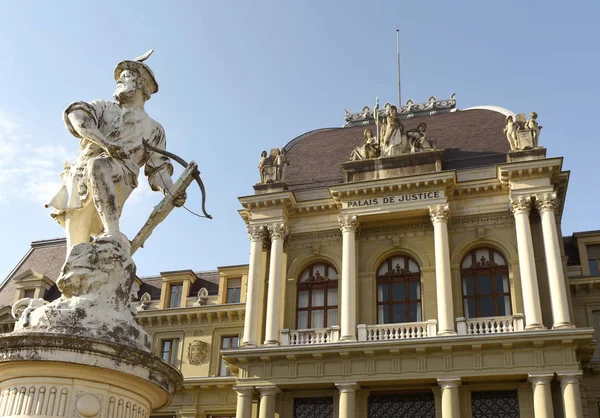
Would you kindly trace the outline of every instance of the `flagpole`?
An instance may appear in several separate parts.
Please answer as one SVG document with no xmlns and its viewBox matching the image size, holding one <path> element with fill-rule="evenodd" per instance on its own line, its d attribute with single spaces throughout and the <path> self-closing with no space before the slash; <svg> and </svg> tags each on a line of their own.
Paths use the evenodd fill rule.
<svg viewBox="0 0 600 418">
<path fill-rule="evenodd" d="M 402 105 L 401 98 L 400 68 L 400 61 L 399 40 L 399 29 L 396 30 L 397 34 L 397 62 L 398 82 L 398 109 L 399 111 Z"/>
</svg>

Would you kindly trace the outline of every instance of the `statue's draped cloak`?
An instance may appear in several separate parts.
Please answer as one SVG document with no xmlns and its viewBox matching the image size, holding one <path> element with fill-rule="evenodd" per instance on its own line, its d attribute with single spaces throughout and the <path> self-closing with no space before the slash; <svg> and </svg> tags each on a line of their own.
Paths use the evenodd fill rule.
<svg viewBox="0 0 600 418">
<path fill-rule="evenodd" d="M 116 103 L 103 100 L 88 102 L 74 102 L 64 110 L 63 119 L 67 128 L 75 137 L 80 138 L 79 150 L 80 154 L 70 167 L 67 166 L 61 176 L 62 184 L 58 192 L 47 205 L 56 208 L 51 215 L 64 227 L 65 215 L 67 211 L 81 209 L 92 203 L 91 189 L 88 173 L 88 163 L 98 157 L 106 159 L 110 164 L 117 191 L 120 212 L 126 199 L 137 186 L 140 167 L 145 165 L 145 174 L 153 191 L 165 189 L 161 178 L 165 176 L 171 177 L 173 168 L 168 157 L 148 150 L 143 146 L 142 140 L 147 140 L 150 145 L 160 149 L 166 149 L 166 140 L 164 130 L 160 124 L 149 117 L 143 109 L 132 110 Z M 118 144 L 128 154 L 127 158 L 121 159 L 113 158 L 103 148 L 84 138 L 74 129 L 68 117 L 69 113 L 77 110 L 84 111 L 94 120 L 98 128 L 110 142 Z M 92 223 L 92 234 L 96 235 L 102 232 L 103 228 L 97 213 Z"/>
</svg>

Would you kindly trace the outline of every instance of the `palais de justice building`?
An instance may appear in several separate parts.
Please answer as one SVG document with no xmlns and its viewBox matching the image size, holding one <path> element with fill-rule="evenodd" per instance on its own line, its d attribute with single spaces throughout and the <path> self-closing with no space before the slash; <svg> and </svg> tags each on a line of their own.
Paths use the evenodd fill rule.
<svg viewBox="0 0 600 418">
<path fill-rule="evenodd" d="M 254 193 L 239 198 L 241 215 L 249 230 L 250 264 L 221 267 L 214 271 L 179 270 L 139 279 L 138 299 L 133 304 L 139 322 L 153 338 L 155 353 L 181 370 L 186 380 L 170 406 L 156 413 L 156 417 L 209 418 L 243 418 L 536 417 L 599 417 L 600 387 L 600 357 L 595 338 L 600 330 L 600 231 L 581 232 L 562 238 L 561 220 L 570 173 L 562 169 L 562 158 L 547 157 L 535 112 L 528 116 L 492 106 L 458 110 L 454 96 L 447 100 L 432 98 L 426 103 L 346 113 L 344 127 L 311 131 L 290 141 L 285 147 L 262 152 Z M 58 298 L 55 282 L 64 258 L 65 240 L 38 241 L 8 275 L 0 290 L 0 331 L 9 332 L 14 325 L 10 307 L 22 297 Z M 5 414 L 8 402 L 0 401 L 0 416 Z"/>
</svg>

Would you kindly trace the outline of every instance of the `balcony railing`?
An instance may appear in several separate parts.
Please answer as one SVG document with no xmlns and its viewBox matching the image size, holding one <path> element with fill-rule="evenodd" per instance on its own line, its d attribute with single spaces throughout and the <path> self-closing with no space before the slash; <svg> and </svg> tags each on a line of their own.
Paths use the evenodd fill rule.
<svg viewBox="0 0 600 418">
<path fill-rule="evenodd" d="M 396 340 L 411 339 L 437 336 L 437 320 L 430 320 L 422 322 L 417 322 L 393 324 L 365 325 L 364 324 L 358 325 L 358 341 L 373 341 Z"/>
<path fill-rule="evenodd" d="M 456 319 L 458 335 L 472 335 L 495 334 L 522 331 L 524 330 L 524 314 L 515 314 L 511 316 L 493 317 L 466 319 L 462 317 Z"/>
<path fill-rule="evenodd" d="M 310 345 L 331 343 L 339 341 L 339 326 L 331 326 L 333 327 L 318 329 L 294 330 L 285 329 L 281 331 L 281 345 Z"/>
</svg>

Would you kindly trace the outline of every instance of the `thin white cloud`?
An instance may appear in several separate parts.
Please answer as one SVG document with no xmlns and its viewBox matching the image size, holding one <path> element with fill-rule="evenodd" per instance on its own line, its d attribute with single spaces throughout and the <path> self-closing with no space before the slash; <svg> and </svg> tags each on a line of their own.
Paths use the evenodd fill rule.
<svg viewBox="0 0 600 418">
<path fill-rule="evenodd" d="M 12 204 L 16 201 L 27 201 L 42 205 L 48 202 L 60 187 L 60 174 L 64 165 L 65 161 L 71 161 L 75 158 L 77 151 L 75 142 L 72 149 L 67 149 L 62 145 L 45 142 L 42 146 L 36 143 L 24 127 L 28 124 L 18 117 L 0 109 L 0 205 Z M 150 203 L 154 194 L 150 189 L 142 169 L 139 180 L 139 186 L 132 194 L 125 207 L 126 211 L 138 205 L 151 206 L 156 203 Z"/>
<path fill-rule="evenodd" d="M 24 200 L 42 204 L 46 203 L 60 185 L 59 173 L 56 167 L 63 167 L 64 162 L 72 157 L 62 145 L 54 144 L 36 145 L 30 135 L 23 127 L 26 123 L 18 117 L 0 109 L 0 204 L 6 204 Z"/>
</svg>

